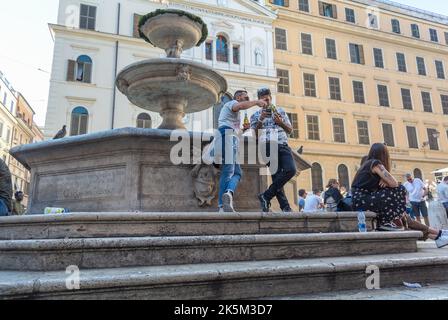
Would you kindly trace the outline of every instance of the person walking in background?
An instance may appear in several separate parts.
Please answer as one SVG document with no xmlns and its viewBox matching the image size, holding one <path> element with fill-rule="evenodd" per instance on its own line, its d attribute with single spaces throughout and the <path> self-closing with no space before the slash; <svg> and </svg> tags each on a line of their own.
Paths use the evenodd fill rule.
<svg viewBox="0 0 448 320">
<path fill-rule="evenodd" d="M 323 201 L 321 197 L 321 191 L 317 190 L 314 190 L 313 193 L 308 195 L 305 200 L 305 204 L 304 211 L 305 213 L 316 212 L 320 211 L 324 206 Z"/>
<path fill-rule="evenodd" d="M 327 211 L 332 212 L 351 211 L 351 209 L 344 201 L 344 197 L 341 192 L 341 188 L 339 183 L 337 179 L 330 179 L 327 185 L 327 190 L 325 191 L 323 199 L 324 203 L 327 207 Z"/>
<path fill-rule="evenodd" d="M 11 210 L 12 189 L 12 185 L 11 174 L 9 169 L 5 162 L 0 158 L 0 216 L 7 216 Z"/>
<path fill-rule="evenodd" d="M 258 90 L 258 99 L 266 102 L 266 107 L 261 107 L 251 118 L 251 128 L 254 129 L 259 139 L 260 144 L 266 144 L 266 149 L 267 157 L 276 157 L 278 164 L 276 172 L 271 171 L 272 177 L 272 183 L 266 191 L 258 196 L 260 202 L 261 208 L 263 212 L 269 212 L 272 198 L 277 198 L 282 212 L 291 212 L 292 210 L 284 190 L 284 186 L 296 175 L 297 171 L 291 148 L 288 145 L 288 136 L 292 133 L 293 129 L 289 119 L 285 111 L 281 108 L 276 108 L 272 103 L 272 97 L 270 89 L 265 88 Z M 276 155 L 271 155 L 271 144 L 275 142 L 278 146 Z"/>
<path fill-rule="evenodd" d="M 219 118 L 219 138 L 221 143 L 222 157 L 221 175 L 220 180 L 219 187 L 218 204 L 220 212 L 234 212 L 233 200 L 236 189 L 242 177 L 241 167 L 238 163 L 238 154 L 239 142 L 238 135 L 241 129 L 241 116 L 240 111 L 249 109 L 255 106 L 264 107 L 267 105 L 265 101 L 250 101 L 247 91 L 243 90 L 238 90 L 235 94 L 233 100 L 225 104 L 222 109 Z M 249 125 L 243 129 L 249 129 Z"/>
<path fill-rule="evenodd" d="M 404 185 L 409 195 L 409 199 L 411 204 L 414 215 L 418 222 L 422 222 L 420 217 L 423 216 L 426 225 L 429 226 L 428 208 L 425 199 L 424 199 L 427 194 L 427 189 L 425 185 L 422 180 L 418 178 L 414 178 L 409 172 L 406 176 L 406 181 Z"/>
<path fill-rule="evenodd" d="M 26 209 L 22 203 L 23 199 L 24 199 L 24 195 L 22 191 L 18 191 L 14 194 L 14 198 L 15 198 L 12 203 L 12 215 L 19 215 L 19 216 L 24 214 Z"/>
<path fill-rule="evenodd" d="M 298 202 L 299 212 L 302 212 L 304 210 L 305 206 L 305 200 L 307 196 L 307 194 L 306 190 L 302 189 L 298 191 Z"/>
<path fill-rule="evenodd" d="M 389 152 L 386 145 L 382 143 L 377 143 L 372 146 L 367 159 L 361 167 L 356 175 L 352 184 L 353 202 L 354 211 L 371 211 L 377 213 L 377 231 L 397 231 L 401 230 L 395 223 L 399 221 L 407 226 L 409 229 L 421 231 L 423 234 L 422 240 L 426 240 L 429 238 L 435 240 L 438 248 L 444 247 L 448 245 L 448 231 L 431 228 L 419 222 L 412 220 L 406 212 L 406 188 L 398 183 L 396 179 L 390 174 L 391 162 Z"/>
<path fill-rule="evenodd" d="M 443 204 L 443 205 L 446 210 L 447 216 L 448 218 L 448 176 L 446 176 L 440 183 L 437 187 L 437 189 L 438 201 Z"/>
</svg>

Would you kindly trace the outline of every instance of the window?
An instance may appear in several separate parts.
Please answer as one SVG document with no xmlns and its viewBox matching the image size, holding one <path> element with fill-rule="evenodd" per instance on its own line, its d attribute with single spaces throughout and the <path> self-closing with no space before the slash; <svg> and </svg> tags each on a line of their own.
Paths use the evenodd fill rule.
<svg viewBox="0 0 448 320">
<path fill-rule="evenodd" d="M 448 115 L 448 95 L 441 95 L 441 100 L 443 112 L 443 114 Z"/>
<path fill-rule="evenodd" d="M 71 131 L 70 135 L 73 136 L 82 135 L 87 133 L 88 121 L 88 117 L 89 115 L 87 110 L 83 107 L 77 107 L 72 111 L 71 122 Z"/>
<path fill-rule="evenodd" d="M 439 79 L 445 79 L 445 74 L 443 62 L 441 61 L 436 60 L 435 63 L 437 75 L 438 80 Z"/>
<path fill-rule="evenodd" d="M 206 42 L 205 45 L 205 50 L 206 60 L 213 60 L 213 43 L 211 42 Z"/>
<path fill-rule="evenodd" d="M 383 131 L 384 141 L 388 147 L 389 146 L 393 147 L 395 146 L 394 139 L 392 124 L 384 123 L 382 125 Z"/>
<path fill-rule="evenodd" d="M 326 45 L 327 57 L 328 59 L 332 59 L 336 60 L 337 58 L 336 44 L 335 40 L 331 39 L 326 39 Z"/>
<path fill-rule="evenodd" d="M 360 103 L 365 104 L 365 100 L 364 91 L 363 82 L 359 81 L 353 81 L 354 99 L 355 103 Z"/>
<path fill-rule="evenodd" d="M 290 136 L 293 139 L 298 139 L 299 137 L 299 132 L 298 119 L 298 115 L 295 113 L 287 113 L 287 115 L 290 120 L 293 130 L 293 131 Z"/>
<path fill-rule="evenodd" d="M 439 149 L 439 147 L 437 135 L 438 131 L 435 129 L 427 128 L 428 139 L 430 148 L 430 150 L 433 150 L 438 151 Z"/>
<path fill-rule="evenodd" d="M 426 67 L 424 59 L 425 58 L 419 57 L 416 58 L 417 64 L 418 74 L 424 76 L 428 75 L 427 74 L 426 71 Z"/>
<path fill-rule="evenodd" d="M 356 23 L 355 12 L 354 10 L 349 8 L 345 8 L 346 20 L 348 22 L 352 23 Z"/>
<path fill-rule="evenodd" d="M 331 77 L 329 79 L 330 97 L 330 99 L 335 100 L 341 100 L 341 93 L 340 80 L 339 78 Z"/>
<path fill-rule="evenodd" d="M 91 83 L 92 69 L 92 60 L 89 56 L 83 55 L 79 57 L 78 58 L 76 62 L 76 81 L 87 83 Z"/>
<path fill-rule="evenodd" d="M 432 107 L 431 94 L 428 92 L 421 92 L 422 98 L 423 108 L 425 112 L 433 112 Z"/>
<path fill-rule="evenodd" d="M 11 128 L 8 127 L 6 133 L 6 141 L 9 143 L 11 139 Z"/>
<path fill-rule="evenodd" d="M 240 63 L 240 47 L 238 46 L 233 46 L 233 63 L 237 65 L 241 64 Z"/>
<path fill-rule="evenodd" d="M 431 41 L 435 42 L 439 42 L 438 38 L 438 34 L 437 30 L 433 29 L 429 29 L 430 33 L 430 37 Z"/>
<path fill-rule="evenodd" d="M 415 127 L 407 126 L 406 125 L 407 134 L 408 138 L 409 148 L 414 149 L 419 149 L 418 141 L 417 136 L 417 132 Z"/>
<path fill-rule="evenodd" d="M 224 62 L 229 62 L 228 42 L 226 38 L 224 36 L 220 35 L 217 38 L 216 45 L 216 49 L 217 61 Z"/>
<path fill-rule="evenodd" d="M 278 28 L 275 28 L 275 33 L 276 49 L 283 50 L 287 50 L 287 45 L 286 30 Z"/>
<path fill-rule="evenodd" d="M 334 5 L 319 1 L 319 12 L 321 16 L 323 16 L 332 18 L 337 19 L 337 9 L 336 5 Z"/>
<path fill-rule="evenodd" d="M 279 6 L 289 7 L 289 0 L 270 0 L 270 3 L 272 3 Z"/>
<path fill-rule="evenodd" d="M 289 87 L 289 71 L 287 70 L 277 69 L 277 76 L 280 80 L 278 84 L 278 92 L 281 93 L 288 93 L 290 92 Z"/>
<path fill-rule="evenodd" d="M 350 188 L 350 182 L 349 175 L 349 171 L 347 166 L 343 164 L 342 164 L 338 166 L 338 179 L 341 187 L 345 187 L 348 191 Z"/>
<path fill-rule="evenodd" d="M 318 116 L 311 115 L 307 115 L 308 136 L 309 141 L 310 140 L 314 140 L 319 141 L 320 139 L 319 124 L 318 120 Z"/>
<path fill-rule="evenodd" d="M 96 20 L 96 14 L 97 8 L 94 6 L 92 6 L 81 4 L 80 9 L 80 29 L 82 29 L 95 30 Z"/>
<path fill-rule="evenodd" d="M 370 140 L 369 136 L 368 123 L 367 121 L 358 120 L 357 122 L 358 132 L 359 144 L 366 145 L 370 145 Z"/>
<path fill-rule="evenodd" d="M 405 56 L 403 53 L 396 53 L 397 61 L 398 71 L 403 72 L 407 72 L 407 70 Z"/>
<path fill-rule="evenodd" d="M 378 27 L 378 19 L 377 15 L 373 14 L 368 13 L 370 14 L 368 14 L 369 23 L 369 27 L 371 28 L 378 29 L 379 25 Z"/>
<path fill-rule="evenodd" d="M 340 118 L 334 118 L 332 119 L 333 127 L 334 141 L 340 143 L 344 143 L 346 142 L 345 137 L 345 131 L 344 124 L 344 120 Z"/>
<path fill-rule="evenodd" d="M 412 37 L 413 36 L 415 38 L 420 38 L 420 34 L 419 27 L 417 24 L 411 24 Z"/>
<path fill-rule="evenodd" d="M 395 19 L 393 19 L 391 20 L 392 28 L 392 32 L 397 33 L 395 34 L 400 34 L 401 32 L 400 24 L 399 20 Z"/>
<path fill-rule="evenodd" d="M 311 170 L 312 184 L 313 191 L 317 190 L 318 191 L 323 191 L 323 173 L 321 165 L 318 163 L 313 163 L 312 166 Z"/>
<path fill-rule="evenodd" d="M 308 34 L 302 33 L 301 35 L 302 53 L 304 54 L 311 55 L 313 54 L 312 43 L 312 39 L 310 34 Z"/>
<path fill-rule="evenodd" d="M 411 90 L 406 88 L 401 88 L 401 92 L 403 105 L 403 108 L 407 110 L 412 110 L 413 108 L 411 94 Z"/>
<path fill-rule="evenodd" d="M 150 115 L 146 113 L 141 113 L 137 118 L 137 128 L 150 129 L 152 128 L 152 120 Z"/>
<path fill-rule="evenodd" d="M 389 107 L 390 105 L 389 103 L 388 90 L 387 86 L 383 85 L 379 85 L 376 87 L 378 87 L 379 105 L 385 107 Z"/>
<path fill-rule="evenodd" d="M 445 44 L 448 45 L 448 32 L 444 32 L 445 40 Z"/>
<path fill-rule="evenodd" d="M 299 0 L 299 10 L 305 12 L 309 12 L 309 1 L 307 0 Z"/>
<path fill-rule="evenodd" d="M 422 171 L 420 169 L 416 168 L 413 173 L 414 178 L 420 178 L 418 179 L 423 180 L 423 178 Z"/>
<path fill-rule="evenodd" d="M 304 76 L 304 87 L 305 91 L 304 92 L 306 97 L 316 97 L 316 90 L 315 75 L 313 74 L 309 74 L 305 73 Z"/>
<path fill-rule="evenodd" d="M 4 125 L 3 122 L 0 122 L 0 139 L 3 135 L 3 129 Z"/>
<path fill-rule="evenodd" d="M 350 48 L 351 63 L 361 64 L 365 64 L 363 47 L 362 45 L 352 44 L 350 44 L 349 46 Z"/>
<path fill-rule="evenodd" d="M 7 98 L 7 94 L 5 91 L 3 99 L 3 104 L 6 108 Z"/>
<path fill-rule="evenodd" d="M 384 68 L 383 52 L 382 49 L 376 48 L 374 48 L 374 57 L 375 67 L 380 68 Z"/>
</svg>

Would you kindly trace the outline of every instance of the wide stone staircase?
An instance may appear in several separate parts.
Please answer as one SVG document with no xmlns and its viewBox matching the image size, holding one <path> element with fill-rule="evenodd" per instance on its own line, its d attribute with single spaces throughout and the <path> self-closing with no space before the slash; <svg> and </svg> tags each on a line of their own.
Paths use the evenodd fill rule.
<svg viewBox="0 0 448 320">
<path fill-rule="evenodd" d="M 448 249 L 434 250 L 429 243 L 422 249 L 416 244 L 421 232 L 372 232 L 374 214 L 367 213 L 369 233 L 357 233 L 357 213 L 273 214 L 249 213 L 229 214 L 207 213 L 129 213 L 76 213 L 61 215 L 44 215 L 0 218 L 0 299 L 263 299 L 333 292 L 343 290 L 366 290 L 367 267 L 379 267 L 381 287 L 392 287 L 407 282 L 442 282 L 448 280 Z M 79 269 L 80 275 L 79 289 L 66 286 L 73 278 L 72 270 Z"/>
</svg>

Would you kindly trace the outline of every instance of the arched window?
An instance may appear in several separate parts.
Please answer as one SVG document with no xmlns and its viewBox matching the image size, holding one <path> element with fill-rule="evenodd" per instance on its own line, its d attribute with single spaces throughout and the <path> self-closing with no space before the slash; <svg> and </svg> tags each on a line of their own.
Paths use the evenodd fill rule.
<svg viewBox="0 0 448 320">
<path fill-rule="evenodd" d="M 311 171 L 312 179 L 312 187 L 313 191 L 316 190 L 323 191 L 323 181 L 322 168 L 320 164 L 318 163 L 313 163 Z"/>
<path fill-rule="evenodd" d="M 218 127 L 218 122 L 221 111 L 223 106 L 227 103 L 233 100 L 233 97 L 228 93 L 226 93 L 222 96 L 221 101 L 221 102 L 215 105 L 214 105 L 213 109 L 214 129 L 217 129 Z"/>
<path fill-rule="evenodd" d="M 89 114 L 88 113 L 87 109 L 83 107 L 77 107 L 72 111 L 71 120 L 71 131 L 70 135 L 73 136 L 82 135 L 87 133 L 88 121 Z"/>
<path fill-rule="evenodd" d="M 414 171 L 414 178 L 418 178 L 422 180 L 423 180 L 423 176 L 421 170 L 417 168 Z"/>
<path fill-rule="evenodd" d="M 229 62 L 229 53 L 228 42 L 226 38 L 223 36 L 221 35 L 217 37 L 216 47 L 217 61 L 224 62 Z"/>
<path fill-rule="evenodd" d="M 348 190 L 350 187 L 349 175 L 349 171 L 347 166 L 343 164 L 342 164 L 338 166 L 338 178 L 341 187 L 345 187 Z"/>
<path fill-rule="evenodd" d="M 137 118 L 137 128 L 150 129 L 152 128 L 152 120 L 150 115 L 146 113 L 141 113 Z"/>
<path fill-rule="evenodd" d="M 76 81 L 84 82 L 87 83 L 91 83 L 92 67 L 92 60 L 89 56 L 85 55 L 80 55 L 82 56 L 79 56 L 76 62 Z"/>
</svg>

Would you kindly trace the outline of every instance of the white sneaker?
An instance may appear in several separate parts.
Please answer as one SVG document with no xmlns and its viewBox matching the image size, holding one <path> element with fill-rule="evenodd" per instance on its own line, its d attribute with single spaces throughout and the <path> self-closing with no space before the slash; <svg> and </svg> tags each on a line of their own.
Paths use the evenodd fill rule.
<svg viewBox="0 0 448 320">
<path fill-rule="evenodd" d="M 448 238 L 448 230 L 442 230 L 442 236 L 447 236 Z"/>
<path fill-rule="evenodd" d="M 219 209 L 218 213 L 224 213 L 224 208 L 223 207 L 219 207 Z"/>
<path fill-rule="evenodd" d="M 441 237 L 437 240 L 435 240 L 436 244 L 438 248 L 442 248 L 446 246 L 448 246 L 448 234 L 443 234 L 443 231 Z"/>
<path fill-rule="evenodd" d="M 229 191 L 224 194 L 222 199 L 223 201 L 223 208 L 224 212 L 235 212 L 233 205 L 233 196 L 231 192 Z"/>
</svg>

